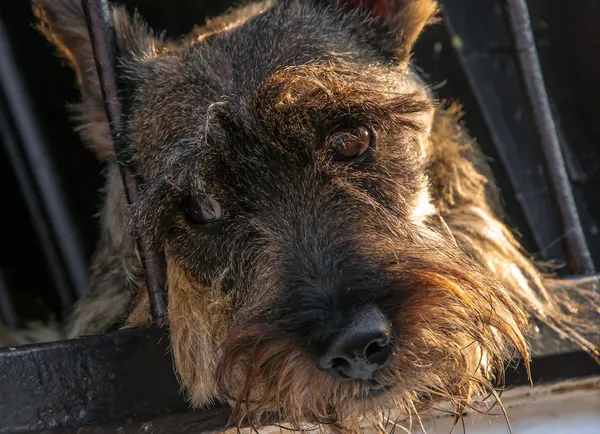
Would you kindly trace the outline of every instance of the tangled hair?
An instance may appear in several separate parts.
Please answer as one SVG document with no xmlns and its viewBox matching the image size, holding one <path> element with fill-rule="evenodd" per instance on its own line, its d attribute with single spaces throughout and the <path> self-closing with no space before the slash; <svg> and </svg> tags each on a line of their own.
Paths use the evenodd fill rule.
<svg viewBox="0 0 600 434">
<path fill-rule="evenodd" d="M 473 395 L 491 393 L 501 384 L 505 360 L 510 359 L 515 351 L 527 356 L 528 350 L 523 335 L 527 327 L 526 317 L 510 298 L 502 286 L 481 272 L 475 265 L 455 251 L 442 252 L 432 243 L 416 254 L 406 255 L 402 265 L 397 264 L 386 270 L 396 281 L 411 282 L 396 296 L 391 296 L 385 307 L 387 312 L 397 312 L 393 327 L 401 331 L 396 342 L 396 353 L 392 362 L 381 371 L 377 381 L 384 385 L 393 385 L 392 389 L 379 398 L 367 399 L 366 387 L 356 383 L 336 381 L 326 373 L 315 370 L 314 363 L 290 337 L 273 327 L 267 313 L 262 313 L 264 320 L 253 318 L 231 330 L 225 341 L 217 368 L 216 380 L 221 394 L 234 404 L 233 419 L 240 425 L 246 422 L 256 426 L 275 420 L 284 421 L 299 429 L 306 422 L 328 425 L 335 430 L 344 431 L 356 428 L 362 416 L 375 423 L 392 409 L 400 415 L 409 416 L 444 399 L 453 403 L 457 414 L 467 407 Z"/>
<path fill-rule="evenodd" d="M 474 260 L 485 267 L 488 273 L 503 285 L 514 301 L 528 316 L 530 320 L 546 326 L 562 338 L 572 342 L 600 363 L 600 350 L 592 341 L 598 334 L 598 316 L 600 312 L 600 295 L 586 283 L 572 283 L 556 277 L 549 264 L 534 261 L 524 250 L 502 220 L 503 214 L 491 172 L 473 141 L 466 136 L 460 121 L 462 113 L 459 103 L 440 105 L 436 112 L 431 137 L 431 153 L 427 171 L 430 175 L 432 195 L 441 216 L 458 245 Z"/>
<path fill-rule="evenodd" d="M 383 396 L 366 399 L 366 385 L 337 381 L 314 367 L 314 362 L 293 337 L 280 332 L 270 312 L 255 306 L 256 314 L 231 329 L 223 344 L 216 370 L 216 382 L 220 395 L 233 404 L 233 419 L 238 426 L 248 423 L 255 427 L 281 420 L 300 430 L 307 423 L 322 424 L 337 432 L 357 431 L 362 417 L 378 428 L 391 409 L 401 417 L 412 417 L 442 401 L 449 401 L 454 407 L 453 413 L 458 421 L 475 396 L 499 397 L 496 391 L 503 387 L 506 364 L 518 354 L 528 373 L 530 353 L 526 339 L 531 321 L 539 321 L 598 358 L 598 349 L 581 333 L 592 331 L 593 322 L 581 318 L 584 310 L 589 314 L 597 313 L 598 299 L 592 291 L 577 287 L 574 294 L 542 274 L 498 217 L 497 193 L 490 181 L 489 169 L 459 125 L 460 107 L 454 105 L 437 107 L 427 150 L 429 189 L 436 211 L 422 227 L 414 227 L 410 239 L 403 233 L 394 233 L 388 238 L 399 240 L 395 245 L 382 245 L 381 240 L 363 240 L 365 246 L 376 245 L 370 253 L 376 262 L 388 263 L 383 281 L 396 282 L 402 290 L 389 289 L 386 312 L 395 312 L 394 326 L 400 333 L 393 362 L 381 371 L 378 382 L 395 386 Z M 313 75 L 305 88 L 294 83 L 294 89 L 332 89 L 331 82 L 326 86 Z M 311 94 L 305 101 L 315 105 L 319 98 Z M 380 98 L 378 104 L 382 108 L 387 102 Z M 342 99 L 330 92 L 329 99 Z M 392 221 L 386 228 L 394 232 Z M 391 258 L 402 257 L 401 264 Z"/>
<path fill-rule="evenodd" d="M 412 45 L 437 12 L 436 0 L 319 0 L 250 4 L 208 24 L 177 43 L 156 38 L 138 16 L 129 17 L 124 7 L 112 10 L 120 50 L 125 57 L 119 62 L 132 91 L 125 131 L 141 189 L 139 200 L 127 208 L 108 135 L 109 131 L 80 0 L 33 0 L 41 31 L 75 70 L 83 100 L 74 108 L 80 134 L 97 155 L 110 163 L 102 221 L 103 233 L 94 262 L 91 295 L 75 309 L 68 336 L 99 332 L 116 325 L 149 325 L 148 302 L 132 232 L 166 248 L 170 338 L 178 376 L 195 407 L 223 398 L 233 405 L 232 421 L 239 427 L 249 422 L 253 427 L 283 421 L 298 429 L 317 422 L 336 432 L 356 432 L 363 417 L 379 429 L 389 410 L 408 419 L 444 400 L 453 404 L 456 421 L 479 394 L 497 397 L 496 389 L 502 388 L 505 363 L 518 355 L 528 370 L 530 354 L 526 338 L 531 324 L 542 323 L 600 359 L 587 334 L 597 331 L 598 295 L 547 276 L 526 254 L 503 221 L 489 168 L 460 124 L 460 108 L 438 104 L 409 68 Z M 375 373 L 372 384 L 339 381 L 317 368 L 314 341 L 323 346 L 346 326 L 357 308 L 375 304 L 395 332 L 390 362 Z M 331 131 L 350 126 L 372 130 L 369 152 L 344 165 L 332 158 Z M 214 231 L 191 222 L 187 210 L 192 197 L 217 199 L 232 216 Z M 381 386 L 386 393 L 374 394 L 373 386 Z"/>
</svg>

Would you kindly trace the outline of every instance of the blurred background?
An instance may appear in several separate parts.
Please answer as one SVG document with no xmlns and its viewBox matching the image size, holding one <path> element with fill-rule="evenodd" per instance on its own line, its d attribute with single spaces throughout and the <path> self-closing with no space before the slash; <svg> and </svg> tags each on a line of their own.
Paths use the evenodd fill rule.
<svg viewBox="0 0 600 434">
<path fill-rule="evenodd" d="M 97 217 L 102 181 L 102 167 L 82 144 L 69 123 L 66 103 L 77 99 L 73 73 L 56 56 L 54 51 L 35 30 L 29 0 L 1 0 L 0 5 L 0 181 L 2 223 L 0 227 L 0 321 L 14 329 L 32 320 L 62 319 L 76 300 L 87 293 L 88 266 L 99 234 Z M 415 63 L 440 97 L 459 101 L 464 105 L 466 126 L 488 156 L 501 191 L 509 222 L 521 236 L 522 242 L 538 259 L 566 263 L 564 232 L 557 217 L 555 200 L 549 187 L 538 140 L 522 85 L 502 0 L 447 0 L 442 2 L 446 21 L 427 30 L 417 46 Z M 600 109 L 600 0 L 530 0 L 528 4 L 548 92 L 550 96 L 571 183 L 585 234 L 595 263 L 600 265 Z M 117 2 L 139 10 L 155 30 L 166 30 L 167 37 L 178 38 L 206 19 L 224 12 L 234 2 L 214 0 L 124 0 Z M 566 275 L 573 273 L 567 265 L 558 271 Z"/>
</svg>

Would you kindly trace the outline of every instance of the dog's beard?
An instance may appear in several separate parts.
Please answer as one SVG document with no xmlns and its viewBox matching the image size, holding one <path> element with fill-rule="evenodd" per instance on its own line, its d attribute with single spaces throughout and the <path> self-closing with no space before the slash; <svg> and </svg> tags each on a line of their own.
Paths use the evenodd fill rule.
<svg viewBox="0 0 600 434">
<path fill-rule="evenodd" d="M 472 263 L 465 258 L 450 257 L 441 250 L 433 251 L 387 267 L 388 285 L 400 285 L 405 289 L 383 302 L 386 313 L 394 312 L 393 322 L 397 333 L 394 353 L 387 366 L 377 372 L 371 383 L 340 381 L 317 369 L 315 362 L 294 340 L 278 329 L 276 322 L 246 322 L 232 329 L 223 346 L 216 377 L 220 393 L 233 404 L 233 420 L 240 425 L 247 423 L 256 426 L 283 421 L 298 429 L 310 424 L 327 425 L 335 431 L 357 431 L 361 419 L 378 427 L 391 413 L 400 418 L 413 416 L 440 401 L 451 401 L 456 415 L 460 415 L 474 395 L 494 394 L 494 388 L 501 384 L 505 360 L 509 359 L 515 349 L 527 358 L 527 350 L 522 333 L 526 327 L 525 316 L 496 281 L 487 277 Z"/>
</svg>

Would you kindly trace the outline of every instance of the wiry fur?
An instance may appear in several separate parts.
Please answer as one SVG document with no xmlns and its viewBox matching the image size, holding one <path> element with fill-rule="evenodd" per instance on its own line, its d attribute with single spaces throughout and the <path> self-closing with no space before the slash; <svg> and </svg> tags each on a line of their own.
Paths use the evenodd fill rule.
<svg viewBox="0 0 600 434">
<path fill-rule="evenodd" d="M 459 415 L 475 394 L 492 393 L 501 382 L 505 362 L 519 352 L 526 365 L 530 354 L 525 339 L 529 319 L 539 320 L 596 355 L 598 350 L 579 334 L 585 323 L 576 319 L 577 301 L 548 292 L 547 282 L 499 218 L 497 198 L 485 164 L 459 124 L 458 108 L 439 106 L 408 68 L 413 42 L 438 9 L 434 0 L 325 1 L 310 0 L 272 1 L 247 6 L 196 30 L 177 45 L 153 38 L 139 18 L 129 19 L 123 9 L 113 9 L 121 51 L 120 68 L 130 87 L 125 135 L 142 191 L 139 200 L 127 211 L 110 147 L 78 0 L 33 0 L 45 34 L 77 70 L 82 92 L 82 133 L 100 157 L 109 160 L 106 203 L 102 213 L 103 236 L 94 262 L 92 297 L 81 302 L 71 322 L 71 335 L 102 331 L 113 325 L 141 326 L 149 323 L 148 302 L 130 229 L 166 248 L 168 260 L 169 326 L 177 371 L 194 404 L 202 405 L 214 398 L 228 400 L 234 407 L 234 423 L 267 423 L 274 414 L 298 427 L 306 423 L 323 423 L 337 431 L 355 431 L 360 417 L 376 420 L 391 408 L 400 415 L 412 415 L 442 399 L 453 402 Z M 374 381 L 392 388 L 381 397 L 370 397 L 365 383 L 338 381 L 316 368 L 314 356 L 317 347 L 344 329 L 354 309 L 374 303 L 388 316 L 396 332 L 394 356 Z M 378 145 L 367 157 L 353 164 L 334 164 L 325 143 L 330 130 L 340 124 L 368 125 L 374 132 Z M 189 195 L 212 196 L 229 212 L 219 228 L 197 227 L 184 216 Z"/>
<path fill-rule="evenodd" d="M 223 294 L 217 284 L 212 286 L 205 286 L 184 272 L 177 263 L 173 261 L 168 264 L 168 279 L 170 284 L 169 295 L 169 312 L 171 341 L 177 370 L 183 384 L 189 385 L 189 391 L 197 406 L 205 405 L 217 394 L 213 375 L 206 375 L 207 372 L 214 372 L 216 362 L 213 355 L 218 353 L 219 346 L 225 336 L 228 319 L 228 311 L 229 301 L 227 296 Z"/>
</svg>

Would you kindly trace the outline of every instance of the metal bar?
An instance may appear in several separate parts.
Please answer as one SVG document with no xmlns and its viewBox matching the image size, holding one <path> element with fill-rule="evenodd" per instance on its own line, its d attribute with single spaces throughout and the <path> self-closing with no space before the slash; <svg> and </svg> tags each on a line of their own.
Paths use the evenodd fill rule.
<svg viewBox="0 0 600 434">
<path fill-rule="evenodd" d="M 138 196 L 138 188 L 133 171 L 129 163 L 125 161 L 124 154 L 126 145 L 123 135 L 123 119 L 122 106 L 119 96 L 119 85 L 117 65 L 118 51 L 115 32 L 112 24 L 108 2 L 104 0 L 81 0 L 91 40 L 106 111 L 116 156 L 120 169 L 126 195 L 129 204 L 134 203 Z M 151 312 L 154 324 L 160 326 L 166 325 L 166 271 L 164 252 L 154 249 L 150 242 L 141 235 L 138 239 L 138 247 L 145 273 L 146 281 L 151 307 Z"/>
<path fill-rule="evenodd" d="M 34 230 L 37 234 L 52 280 L 63 308 L 69 308 L 74 301 L 64 264 L 61 260 L 60 249 L 56 242 L 50 223 L 44 211 L 44 205 L 34 187 L 35 184 L 25 158 L 22 154 L 22 147 L 20 146 L 5 112 L 0 109 L 0 134 L 6 154 L 15 174 L 20 189 L 27 207 Z"/>
<path fill-rule="evenodd" d="M 55 173 L 46 143 L 42 136 L 31 107 L 31 103 L 16 67 L 3 23 L 0 20 L 0 87 L 6 102 L 7 110 L 21 143 L 21 149 L 15 144 L 7 147 L 13 165 L 19 157 L 23 166 L 31 169 L 27 175 L 20 169 L 15 168 L 32 218 L 46 252 L 47 260 L 56 264 L 50 264 L 58 281 L 57 285 L 62 291 L 63 302 L 67 299 L 67 290 L 57 275 L 58 266 L 67 275 L 78 296 L 85 296 L 88 292 L 89 286 L 88 282 L 89 276 L 88 265 L 80 237 L 59 186 L 59 181 Z M 59 251 L 65 266 L 57 264 L 56 249 Z M 29 193 L 33 192 L 32 184 L 36 186 L 39 196 L 33 196 Z M 39 220 L 42 215 L 47 215 L 47 221 Z M 69 294 L 68 298 L 72 300 L 73 296 Z M 22 156 L 17 157 L 16 151 Z M 49 248 L 53 244 L 55 248 Z"/>
<path fill-rule="evenodd" d="M 168 331 L 155 327 L 120 331 L 71 340 L 64 340 L 38 345 L 27 345 L 0 349 L 0 434 L 13 434 L 21 432 L 50 430 L 58 427 L 71 429 L 76 433 L 78 428 L 87 424 L 121 422 L 131 418 L 147 418 L 146 422 L 155 418 L 188 410 L 189 406 L 178 383 L 169 349 Z"/>
<path fill-rule="evenodd" d="M 523 82 L 536 128 L 540 137 L 542 152 L 544 156 L 549 179 L 553 190 L 560 220 L 565 233 L 569 264 L 575 273 L 584 274 L 591 274 L 595 272 L 594 264 L 589 251 L 569 181 L 564 159 L 562 154 L 555 124 L 552 114 L 532 31 L 528 10 L 525 0 L 507 0 L 507 10 L 512 34 L 517 54 L 518 62 L 523 74 Z"/>
<path fill-rule="evenodd" d="M 436 92 L 443 98 L 453 100 L 457 94 L 466 114 L 465 120 L 470 134 L 475 137 L 483 153 L 491 158 L 491 167 L 494 171 L 495 180 L 502 194 L 510 220 L 510 225 L 532 239 L 523 241 L 529 243 L 526 248 L 540 259 L 566 263 L 565 247 L 556 240 L 562 240 L 562 232 L 558 220 L 547 216 L 553 216 L 555 212 L 546 178 L 537 168 L 543 164 L 541 155 L 532 144 L 536 139 L 525 107 L 526 103 L 524 94 L 519 89 L 520 82 L 516 60 L 510 51 L 511 42 L 506 21 L 494 11 L 501 6 L 499 0 L 489 0 L 485 2 L 478 0 L 446 0 L 442 2 L 444 14 L 443 26 L 433 26 L 424 36 L 427 43 L 417 54 L 417 60 L 434 82 L 441 82 L 449 77 L 450 81 L 448 87 L 442 87 Z M 439 56 L 431 56 L 431 51 L 438 42 L 447 49 L 442 49 Z M 507 93 L 504 89 L 514 90 Z"/>
<path fill-rule="evenodd" d="M 14 330 L 18 329 L 19 324 L 17 315 L 13 307 L 12 301 L 10 295 L 8 291 L 8 287 L 5 281 L 4 276 L 1 268 L 0 270 L 0 329 L 2 325 L 8 328 Z"/>
</svg>

